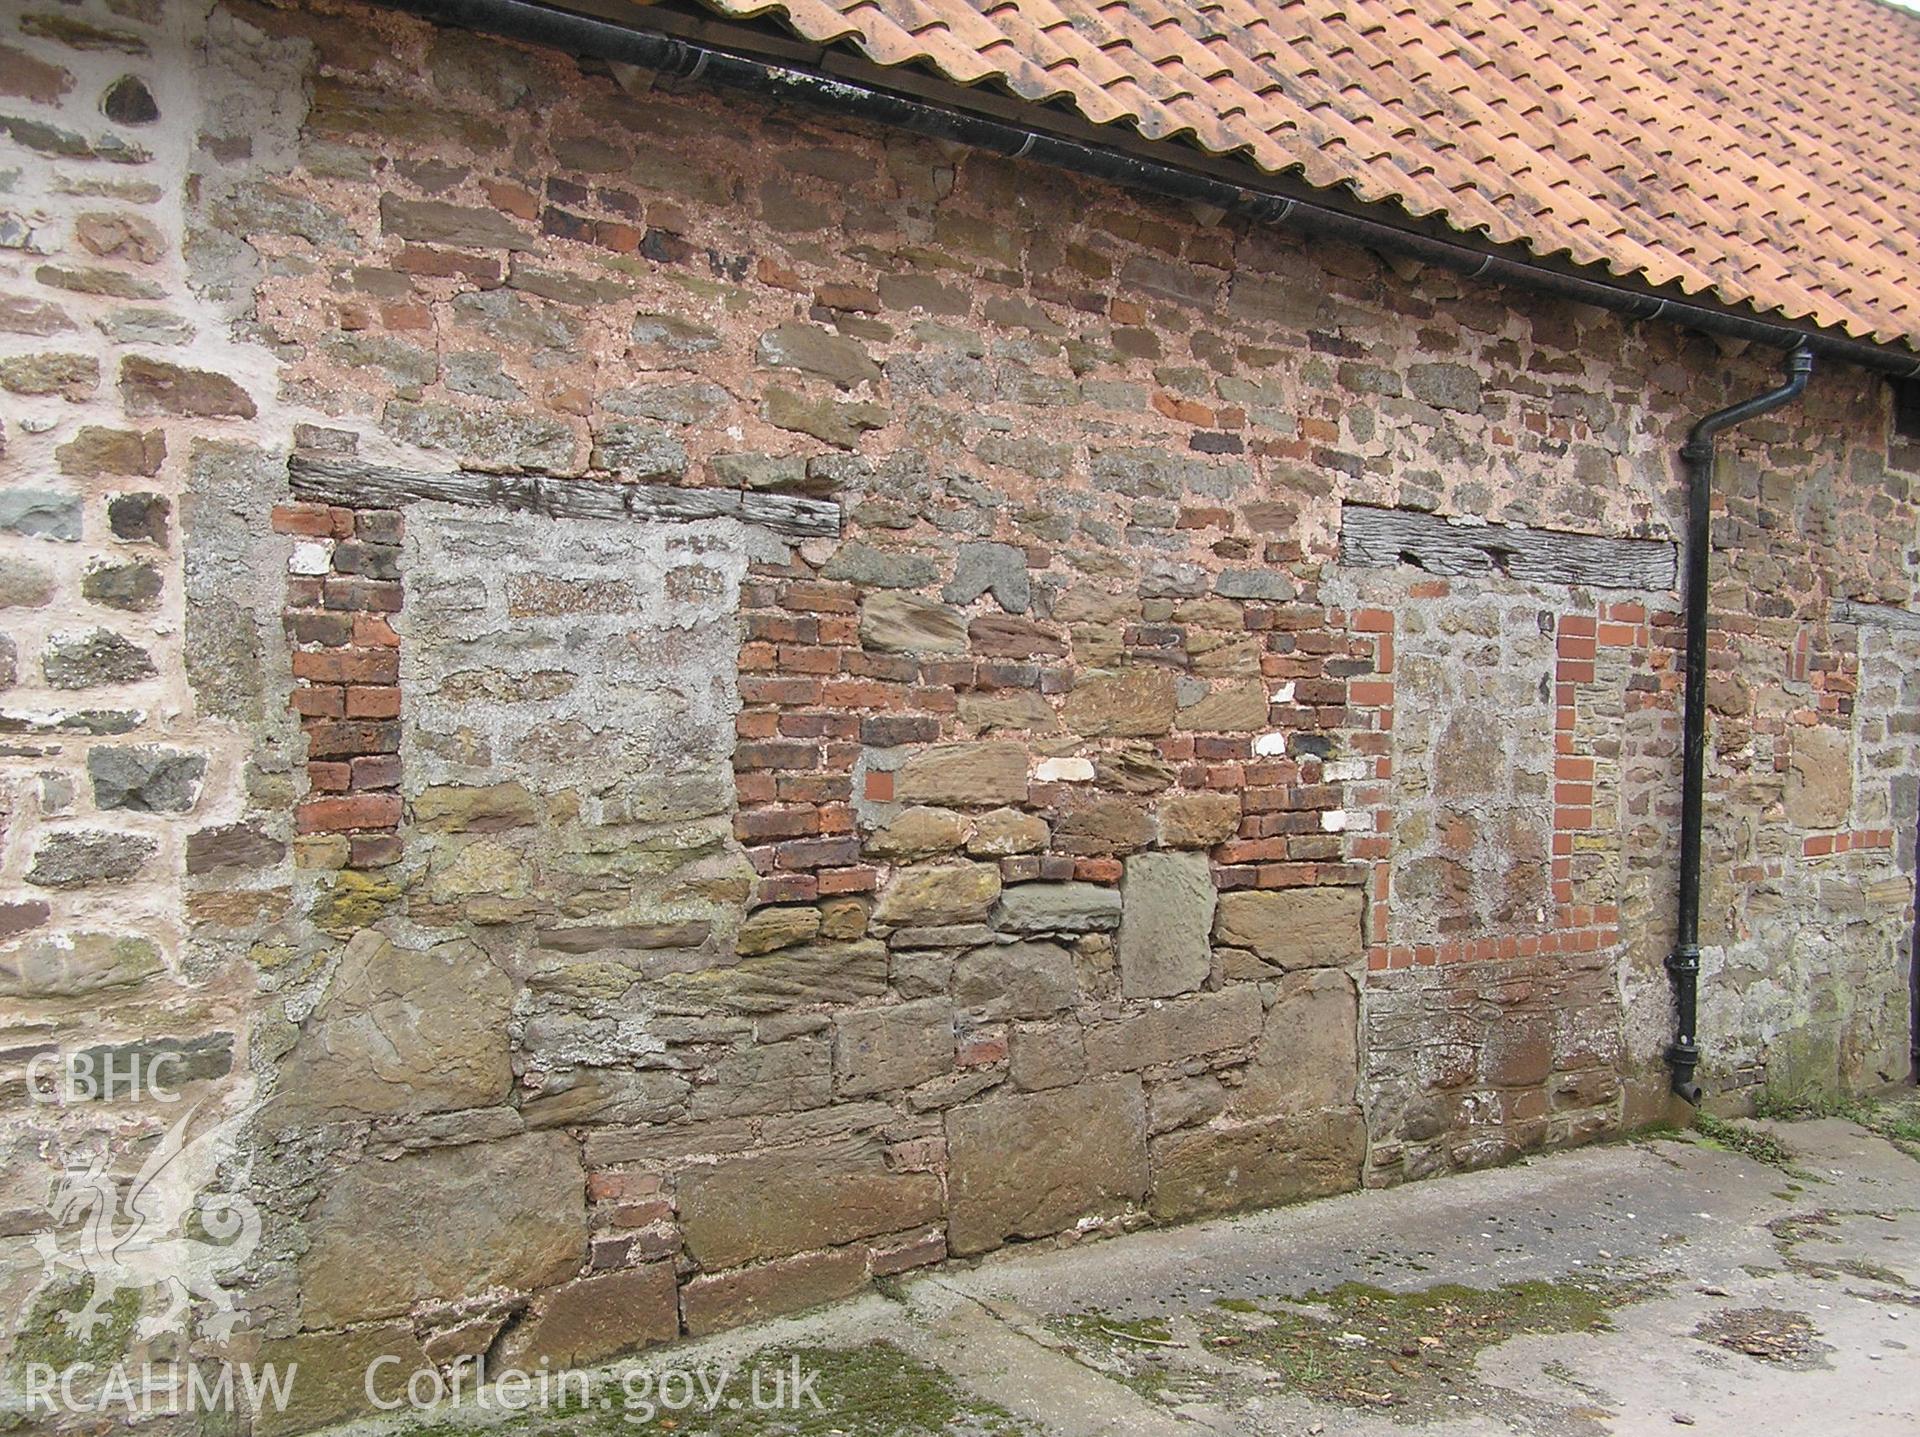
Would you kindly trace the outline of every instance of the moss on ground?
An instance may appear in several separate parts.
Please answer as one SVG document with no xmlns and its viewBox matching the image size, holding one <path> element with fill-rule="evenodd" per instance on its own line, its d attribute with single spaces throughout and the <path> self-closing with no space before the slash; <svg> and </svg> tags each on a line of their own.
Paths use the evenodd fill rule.
<svg viewBox="0 0 1920 1437">
<path fill-rule="evenodd" d="M 1293 1387 L 1317 1398 L 1384 1407 L 1404 1406 L 1444 1389 L 1475 1385 L 1473 1369 L 1481 1351 L 1517 1335 L 1606 1331 L 1611 1310 L 1653 1294 L 1647 1282 L 1595 1281 L 1518 1281 L 1487 1290 L 1448 1283 L 1417 1292 L 1397 1293 L 1351 1283 L 1310 1299 L 1325 1309 L 1326 1316 L 1288 1309 L 1269 1309 L 1274 1324 L 1241 1333 L 1235 1354 L 1281 1371 Z"/>
<path fill-rule="evenodd" d="M 1489 1289 L 1447 1284 L 1405 1293 L 1354 1282 L 1293 1301 L 1250 1302 L 1239 1298 L 1222 1299 L 1192 1316 L 1192 1327 L 1159 1319 L 1127 1324 L 1099 1314 L 1082 1314 L 1056 1324 L 1103 1368 L 1141 1392 L 1167 1400 L 1217 1391 L 1221 1370 L 1264 1369 L 1294 1391 L 1322 1401 L 1383 1410 L 1410 1420 L 1444 1410 L 1457 1414 L 1462 1400 L 1491 1402 L 1495 1394 L 1477 1378 L 1474 1367 L 1481 1352 L 1516 1335 L 1607 1331 L 1612 1310 L 1656 1295 L 1660 1286 L 1651 1280 L 1598 1278 L 1516 1282 Z M 1171 1338 L 1183 1328 L 1191 1337 L 1186 1343 Z"/>
<path fill-rule="evenodd" d="M 1754 1105 L 1756 1116 L 1784 1120 L 1836 1117 L 1855 1122 L 1889 1141 L 1912 1158 L 1920 1159 L 1920 1095 L 1872 1098 L 1849 1096 L 1811 1095 L 1773 1088 L 1763 1091 Z"/>
<path fill-rule="evenodd" d="M 1756 1161 L 1785 1169 L 1792 1165 L 1792 1154 L 1776 1137 L 1741 1124 L 1716 1118 L 1704 1112 L 1695 1113 L 1693 1129 L 1707 1146 L 1737 1153 Z"/>
</svg>

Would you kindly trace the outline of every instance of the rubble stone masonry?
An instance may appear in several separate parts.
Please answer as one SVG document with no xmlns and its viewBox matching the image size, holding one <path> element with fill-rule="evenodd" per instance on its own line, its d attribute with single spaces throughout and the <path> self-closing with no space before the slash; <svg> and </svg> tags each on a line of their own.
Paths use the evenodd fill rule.
<svg viewBox="0 0 1920 1437">
<path fill-rule="evenodd" d="M 262 1433 L 353 1416 L 365 1362 L 574 1364 L 818 1302 L 942 1258 L 1394 1182 L 1628 1130 L 1662 1115 L 1679 776 L 1679 596 L 1599 568 L 1588 582 L 1339 559 L 1343 516 L 1362 506 L 1535 534 L 1631 540 L 1669 570 L 1683 498 L 1674 451 L 1693 417 L 1773 382 L 1773 357 L 1201 215 L 1021 164 L 448 31 L 349 3 L 13 6 L 0 33 L 0 683 L 0 1307 L 17 1364 L 85 1287 L 42 1255 L 77 1231 L 51 1195 L 90 1168 L 127 1180 L 184 1117 L 203 1186 L 245 1194 L 261 1224 L 189 1324 L 118 1330 L 138 1353 L 295 1359 L 317 1377 Z M 1730 437 L 1717 484 L 1702 1028 L 1709 1090 L 1855 1089 L 1906 1076 L 1906 984 L 1920 753 L 1914 472 L 1879 380 L 1833 368 L 1795 405 Z M 184 1102 L 50 1084 L 44 1055 L 165 1062 Z M 588 519 L 484 477 L 513 474 L 618 496 Z M 305 483 L 318 470 L 412 475 L 410 497 Z"/>
</svg>

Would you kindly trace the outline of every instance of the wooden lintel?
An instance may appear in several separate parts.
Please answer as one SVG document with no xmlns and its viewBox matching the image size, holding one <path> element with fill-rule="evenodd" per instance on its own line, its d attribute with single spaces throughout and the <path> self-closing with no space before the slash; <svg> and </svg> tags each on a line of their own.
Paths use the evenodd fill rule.
<svg viewBox="0 0 1920 1437">
<path fill-rule="evenodd" d="M 1839 600 L 1833 604 L 1831 612 L 1833 622 L 1843 624 L 1880 626 L 1907 632 L 1920 632 L 1920 613 L 1897 605 L 1846 600 Z"/>
<path fill-rule="evenodd" d="M 1661 592 L 1674 590 L 1677 583 L 1677 545 L 1667 541 L 1608 537 L 1505 524 L 1458 524 L 1433 513 L 1348 504 L 1343 505 L 1339 555 L 1343 564 L 1379 567 L 1405 565 L 1440 576 L 1502 575 L 1522 581 Z"/>
<path fill-rule="evenodd" d="M 837 537 L 841 530 L 841 508 L 836 502 L 795 496 L 581 478 L 563 478 L 461 471 L 430 473 L 389 468 L 354 460 L 294 454 L 288 463 L 292 490 L 301 499 L 352 508 L 397 508 L 423 500 L 538 514 L 555 518 L 684 522 L 726 517 L 795 537 Z"/>
</svg>

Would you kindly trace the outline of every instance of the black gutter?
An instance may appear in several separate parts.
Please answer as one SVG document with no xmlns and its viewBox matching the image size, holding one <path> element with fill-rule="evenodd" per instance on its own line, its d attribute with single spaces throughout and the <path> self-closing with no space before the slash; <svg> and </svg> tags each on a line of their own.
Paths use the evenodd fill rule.
<svg viewBox="0 0 1920 1437">
<path fill-rule="evenodd" d="M 1778 387 L 1705 416 L 1692 427 L 1681 454 L 1688 468 L 1688 506 L 1684 588 L 1686 643 L 1683 727 L 1683 794 L 1676 947 L 1665 962 L 1673 984 L 1676 1013 L 1675 1037 L 1667 1052 L 1674 1094 L 1697 1105 L 1702 1093 L 1694 1077 L 1700 1058 L 1697 1030 L 1698 977 L 1700 966 L 1699 928 L 1707 700 L 1710 513 L 1718 433 L 1787 404 L 1803 393 L 1814 364 L 1814 355 L 1802 347 L 1786 357 L 1787 382 Z"/>
<path fill-rule="evenodd" d="M 1179 200 L 1201 203 L 1252 220 L 1401 255 L 1476 279 L 1517 287 L 1645 320 L 1662 319 L 1714 335 L 1790 350 L 1803 349 L 1829 359 L 1896 376 L 1920 376 L 1920 358 L 1915 353 L 1762 320 L 1559 272 L 1309 201 L 1218 180 L 1175 166 L 910 98 L 877 88 L 523 0 L 378 0 L 385 5 L 432 21 L 745 92 L 773 102 L 795 103 L 1058 168 Z"/>
</svg>

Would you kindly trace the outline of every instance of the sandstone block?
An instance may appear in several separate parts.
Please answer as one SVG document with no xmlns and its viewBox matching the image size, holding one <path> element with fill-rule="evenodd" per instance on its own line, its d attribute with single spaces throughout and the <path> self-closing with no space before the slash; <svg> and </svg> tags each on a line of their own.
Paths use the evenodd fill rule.
<svg viewBox="0 0 1920 1437">
<path fill-rule="evenodd" d="M 37 354 L 0 359 L 0 387 L 14 393 L 29 396 L 45 396 L 58 395 L 75 402 L 86 400 L 98 387 L 100 372 L 99 361 L 91 356 L 68 354 Z"/>
<path fill-rule="evenodd" d="M 736 939 L 735 951 L 745 958 L 767 953 L 812 940 L 821 929 L 821 914 L 817 908 L 780 906 L 759 909 L 744 921 Z"/>
<path fill-rule="evenodd" d="M 486 1106 L 504 1101 L 512 1084 L 507 1026 L 515 990 L 510 980 L 480 948 L 466 941 L 448 942 L 426 950 L 397 948 L 374 930 L 362 930 L 349 942 L 327 991 L 282 1066 L 274 1100 L 276 1117 L 284 1123 L 330 1117 L 416 1113 Z"/>
<path fill-rule="evenodd" d="M 872 940 L 849 942 L 823 942 L 798 945 L 724 967 L 672 975 L 662 980 L 663 993 L 677 1002 L 743 1013 L 775 1013 L 791 1008 L 854 1002 L 884 993 L 888 983 L 888 961 L 886 945 Z"/>
<path fill-rule="evenodd" d="M 1184 732 L 1255 732 L 1267 727 L 1268 698 L 1264 682 L 1248 681 L 1221 685 L 1178 711 L 1178 725 Z"/>
<path fill-rule="evenodd" d="M 677 1180 L 678 1204 L 688 1251 L 710 1271 L 842 1244 L 939 1220 L 942 1195 L 936 1175 L 889 1171 L 881 1144 L 869 1138 L 849 1138 L 721 1159 L 717 1164 L 688 1167 Z"/>
<path fill-rule="evenodd" d="M 818 326 L 792 320 L 761 336 L 756 349 L 757 363 L 771 367 L 791 368 L 826 379 L 844 390 L 881 379 L 881 369 L 857 341 Z"/>
<path fill-rule="evenodd" d="M 1083 736 L 1152 737 L 1163 735 L 1172 729 L 1177 711 L 1174 675 L 1169 670 L 1139 668 L 1108 675 L 1083 676 L 1065 698 L 1061 716 L 1067 728 Z"/>
<path fill-rule="evenodd" d="M 1280 980 L 1252 1060 L 1232 1102 L 1236 1113 L 1247 1116 L 1295 1114 L 1318 1108 L 1351 1107 L 1356 1101 L 1358 1069 L 1358 1000 L 1354 980 L 1338 969 L 1310 969 L 1288 974 Z"/>
<path fill-rule="evenodd" d="M 1241 800 L 1239 794 L 1205 792 L 1166 795 L 1156 808 L 1160 843 L 1167 848 L 1186 849 L 1210 848 L 1237 836 L 1241 817 Z"/>
<path fill-rule="evenodd" d="M 952 980 L 953 1004 L 989 1019 L 1048 1017 L 1072 1006 L 1076 999 L 1075 969 L 1071 955 L 1058 944 L 1039 942 L 988 945 L 971 951 L 956 963 Z"/>
<path fill-rule="evenodd" d="M 965 816 L 951 810 L 927 806 L 914 806 L 903 810 L 864 842 L 865 851 L 876 856 L 893 860 L 913 861 L 956 851 L 965 845 L 970 825 Z"/>
<path fill-rule="evenodd" d="M 971 620 L 966 627 L 972 651 L 978 655 L 998 658 L 1029 659 L 1062 656 L 1066 651 L 1065 641 L 1058 635 L 1028 620 L 997 614 L 985 614 Z"/>
<path fill-rule="evenodd" d="M 767 392 L 764 403 L 764 415 L 768 423 L 778 428 L 807 435 L 844 449 L 853 449 L 862 433 L 883 427 L 891 420 L 891 412 L 882 406 L 868 402 L 842 402 L 829 398 L 812 400 L 775 388 Z"/>
<path fill-rule="evenodd" d="M 1000 809 L 982 815 L 974 822 L 973 831 L 966 844 L 967 851 L 974 856 L 1001 857 L 1040 851 L 1046 848 L 1052 834 L 1044 818 L 1011 809 Z"/>
<path fill-rule="evenodd" d="M 1151 749 L 1142 745 L 1101 753 L 1095 759 L 1094 781 L 1099 787 L 1134 794 L 1157 793 L 1171 786 L 1178 776 L 1178 768 Z"/>
<path fill-rule="evenodd" d="M 1156 1084 L 1150 1093 L 1149 1110 L 1149 1131 L 1154 1135 L 1208 1121 L 1227 1108 L 1230 1090 L 1209 1072 L 1194 1076 Z"/>
<path fill-rule="evenodd" d="M 1028 785 L 1028 753 L 1022 745 L 1004 740 L 933 745 L 915 754 L 895 773 L 895 796 L 900 802 L 961 807 L 988 807 L 1025 802 Z"/>
<path fill-rule="evenodd" d="M 136 416 L 167 415 L 202 418 L 234 417 L 248 419 L 255 418 L 258 410 L 251 396 L 230 377 L 208 371 L 190 369 L 130 354 L 121 361 L 119 387 L 128 413 Z"/>
<path fill-rule="evenodd" d="M 949 1111 L 946 1121 L 949 1161 L 949 1248 L 960 1255 L 988 1250 L 1011 1238 L 1045 1236 L 1069 1227 L 1083 1217 L 1119 1213 L 1141 1200 L 1147 1186 L 1144 1098 L 1138 1078 L 1129 1076 L 1037 1092 L 996 1095 Z"/>
<path fill-rule="evenodd" d="M 282 1437 L 326 1427 L 380 1410 L 375 1404 L 404 1403 L 409 1378 L 433 1365 L 413 1334 L 411 1324 L 403 1321 L 341 1332 L 307 1332 L 267 1341 L 260 1347 L 260 1362 L 294 1374 L 288 1401 L 278 1409 L 270 1400 L 261 1404 L 253 1417 L 252 1431 L 259 1437 Z M 397 1359 L 374 1367 L 383 1356 Z"/>
<path fill-rule="evenodd" d="M 1098 1073 L 1128 1071 L 1170 1063 L 1252 1043 L 1261 1032 L 1263 1012 L 1257 987 L 1250 984 L 1233 984 L 1221 990 L 1157 1004 L 1119 1021 L 1092 1025 L 1085 1030 L 1084 1041 L 1090 1070 Z"/>
<path fill-rule="evenodd" d="M 56 304 L 22 295 L 10 295 L 0 299 L 0 332 L 46 337 L 76 328 L 69 314 Z"/>
<path fill-rule="evenodd" d="M 1345 966 L 1359 961 L 1363 955 L 1362 915 L 1364 894 L 1357 888 L 1326 887 L 1278 890 L 1241 890 L 1221 895 L 1214 930 L 1215 941 L 1221 945 L 1251 949 L 1263 959 L 1286 969 L 1320 966 Z"/>
<path fill-rule="evenodd" d="M 825 1106 L 832 1101 L 832 1047 L 826 1040 L 800 1037 L 778 1042 L 752 1042 L 732 1050 L 711 1067 L 710 1080 L 693 1090 L 690 1108 L 696 1120 L 802 1110 Z"/>
<path fill-rule="evenodd" d="M 730 1272 L 697 1276 L 687 1283 L 681 1293 L 682 1312 L 689 1335 L 701 1336 L 785 1313 L 798 1311 L 850 1296 L 865 1285 L 867 1278 L 867 1254 L 865 1248 L 852 1247 L 798 1256 Z"/>
<path fill-rule="evenodd" d="M 1193 991 L 1205 981 L 1212 963 L 1208 936 L 1213 924 L 1217 896 L 1207 858 L 1201 854 L 1156 852 L 1133 855 L 1126 860 L 1122 891 L 1123 908 L 1117 943 L 1123 995 L 1130 997 L 1162 997 Z"/>
<path fill-rule="evenodd" d="M 420 243 L 531 252 L 539 250 L 539 243 L 500 212 L 430 200 L 412 201 L 385 194 L 380 199 L 380 213 L 383 232 Z"/>
<path fill-rule="evenodd" d="M 1076 934 L 1117 929 L 1122 918 L 1122 899 L 1118 890 L 1084 882 L 1051 883 L 1040 882 L 1017 884 L 1004 890 L 994 916 L 994 926 L 1003 931 L 1024 934 L 1070 933 Z"/>
<path fill-rule="evenodd" d="M 490 832 L 529 825 L 538 821 L 538 805 L 521 783 L 509 781 L 487 786 L 443 785 L 423 790 L 412 802 L 412 819 L 418 827 L 431 832 Z"/>
<path fill-rule="evenodd" d="M 960 720 L 970 728 L 983 735 L 997 729 L 1051 734 L 1059 729 L 1058 716 L 1043 696 L 1034 691 L 1014 689 L 979 693 L 963 693 L 959 699 Z"/>
<path fill-rule="evenodd" d="M 1152 816 L 1140 800 L 1130 797 L 1101 796 L 1077 796 L 1063 811 L 1054 826 L 1054 842 L 1063 851 L 1080 854 L 1119 854 L 1147 846 L 1152 840 Z M 1074 760 L 1053 760 L 1057 764 L 1067 764 Z M 1035 777 L 1045 777 L 1044 770 Z"/>
<path fill-rule="evenodd" d="M 455 1300 L 496 1287 L 524 1290 L 553 1286 L 574 1276 L 586 1258 L 585 1176 L 576 1144 L 562 1133 L 534 1133 L 489 1142 L 411 1152 L 389 1162 L 366 1158 L 329 1180 L 307 1217 L 309 1247 L 300 1260 L 303 1320 L 310 1326 L 340 1325 L 404 1313 L 417 1302 Z"/>
<path fill-rule="evenodd" d="M 57 591 L 52 570 L 32 560 L 18 557 L 0 558 L 0 608 L 40 608 L 50 603 Z"/>
<path fill-rule="evenodd" d="M 1185 1130 L 1153 1142 L 1153 1191 L 1149 1206 L 1156 1219 L 1172 1221 L 1273 1205 L 1351 1190 L 1359 1185 L 1366 1148 L 1366 1128 L 1357 1110 L 1328 1110 L 1297 1118 L 1274 1118 L 1252 1124 Z"/>
<path fill-rule="evenodd" d="M 596 1365 L 610 1358 L 655 1343 L 671 1341 L 679 1335 L 678 1286 L 672 1261 L 655 1261 L 629 1269 L 582 1278 L 543 1294 L 501 1345 L 498 1367 L 532 1371 L 547 1362 L 554 1371 Z"/>
<path fill-rule="evenodd" d="M 911 594 L 885 592 L 866 595 L 860 603 L 859 636 L 863 647 L 881 652 L 926 655 L 966 653 L 968 640 L 965 621 L 954 609 Z"/>
<path fill-rule="evenodd" d="M 90 478 L 111 474 L 119 475 L 152 476 L 158 472 L 167 452 L 164 431 L 157 429 L 145 433 L 86 425 L 68 442 L 55 450 L 55 458 L 61 473 Z"/>
<path fill-rule="evenodd" d="M 1001 879 L 997 865 L 959 862 L 923 867 L 898 869 L 889 881 L 872 916 L 875 922 L 900 926 L 924 926 L 968 923 L 986 917 L 1001 894 Z"/>
<path fill-rule="evenodd" d="M 1061 1087 L 1078 1082 L 1086 1076 L 1086 1061 L 1079 1024 L 1070 1020 L 1055 1024 L 1022 1024 L 1014 1028 L 1010 1040 L 1010 1075 L 1016 1087 L 1029 1091 Z"/>
<path fill-rule="evenodd" d="M 93 830 L 62 830 L 45 835 L 35 850 L 31 866 L 25 876 L 26 882 L 40 887 L 66 889 L 128 881 L 138 874 L 159 850 L 156 841 L 148 836 Z"/>
<path fill-rule="evenodd" d="M 110 989 L 131 986 L 166 969 L 156 944 L 144 937 L 93 932 L 49 934 L 0 950 L 0 996 L 28 999 L 70 998 Z"/>
<path fill-rule="evenodd" d="M 192 1038 L 157 1037 L 84 1048 L 80 1055 L 97 1079 L 93 1095 L 105 1100 L 134 1096 L 139 1074 L 155 1074 L 167 1087 L 178 1088 L 190 1083 L 225 1077 L 233 1070 L 234 1036 L 229 1032 L 215 1032 Z"/>
<path fill-rule="evenodd" d="M 837 1091 L 846 1098 L 908 1088 L 953 1069 L 954 1063 L 954 1029 L 952 1009 L 947 1000 L 930 998 L 888 1007 L 857 1010 L 843 1014 L 835 1020 L 834 1061 Z"/>
<path fill-rule="evenodd" d="M 1852 804 L 1854 784 L 1850 735 L 1831 726 L 1798 727 L 1792 730 L 1785 798 L 1788 821 L 1798 827 L 1818 829 L 1844 826 Z"/>
</svg>

